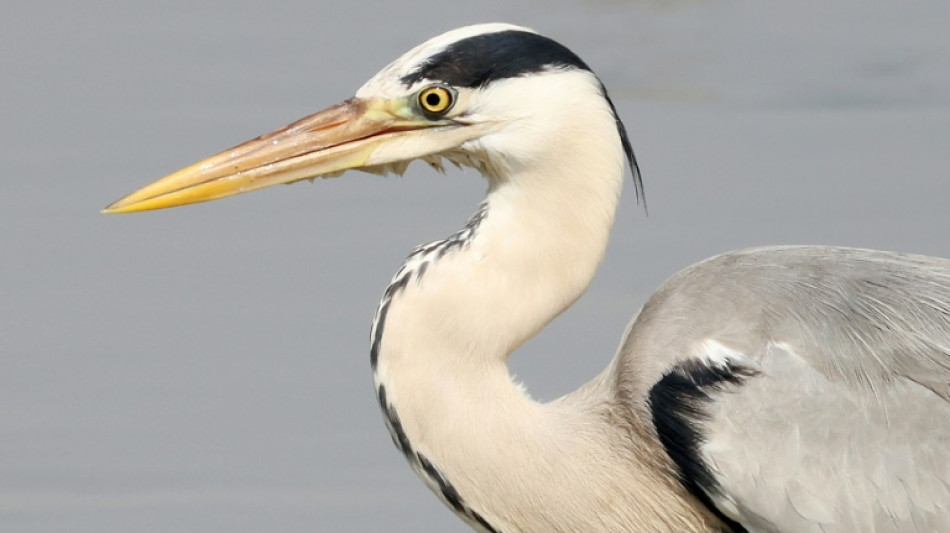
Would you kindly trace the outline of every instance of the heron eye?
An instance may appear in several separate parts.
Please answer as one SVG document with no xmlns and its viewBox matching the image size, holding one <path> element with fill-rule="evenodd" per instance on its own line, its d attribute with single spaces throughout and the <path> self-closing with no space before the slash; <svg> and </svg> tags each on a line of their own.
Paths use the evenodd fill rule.
<svg viewBox="0 0 950 533">
<path fill-rule="evenodd" d="M 452 106 L 454 102 L 453 94 L 448 88 L 441 86 L 433 86 L 425 89 L 420 92 L 418 98 L 419 104 L 423 111 L 432 115 L 441 115 L 447 112 Z"/>
</svg>

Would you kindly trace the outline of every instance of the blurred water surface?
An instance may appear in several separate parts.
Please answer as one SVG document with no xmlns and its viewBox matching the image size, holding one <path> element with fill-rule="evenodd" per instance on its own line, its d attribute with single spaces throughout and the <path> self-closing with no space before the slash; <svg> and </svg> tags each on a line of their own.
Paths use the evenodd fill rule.
<svg viewBox="0 0 950 533">
<path fill-rule="evenodd" d="M 611 358 L 626 322 L 657 285 L 678 269 L 719 251 L 769 243 L 826 243 L 950 255 L 950 179 L 950 4 L 942 0 L 805 2 L 696 1 L 532 1 L 344 3 L 310 2 L 8 3 L 0 27 L 0 310 L 0 530 L 12 532 L 466 531 L 412 475 L 381 425 L 368 372 L 368 328 L 379 294 L 412 245 L 450 234 L 476 206 L 485 185 L 472 171 L 438 175 L 418 165 L 403 179 L 363 175 L 275 189 L 192 208 L 121 217 L 100 216 L 99 208 L 147 181 L 347 97 L 376 70 L 416 43 L 460 24 L 500 20 L 531 26 L 571 47 L 601 75 L 627 125 L 644 174 L 651 215 L 645 216 L 627 190 L 603 269 L 584 299 L 512 359 L 514 370 L 538 398 L 555 398 L 595 375 Z"/>
</svg>

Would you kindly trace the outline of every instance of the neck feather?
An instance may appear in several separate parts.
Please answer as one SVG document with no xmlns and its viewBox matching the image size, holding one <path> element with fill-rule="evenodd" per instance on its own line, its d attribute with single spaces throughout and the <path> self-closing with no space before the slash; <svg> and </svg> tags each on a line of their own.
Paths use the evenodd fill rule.
<svg viewBox="0 0 950 533">
<path fill-rule="evenodd" d="M 623 154 L 617 142 L 600 163 L 579 165 L 571 154 L 553 154 L 544 163 L 506 169 L 506 179 L 492 178 L 489 195 L 469 224 L 452 238 L 417 248 L 396 276 L 381 303 L 372 335 L 374 377 L 381 406 L 394 441 L 420 476 L 457 513 L 479 531 L 624 531 L 647 524 L 642 517 L 661 515 L 650 508 L 676 508 L 678 502 L 664 477 L 641 465 L 651 453 L 630 450 L 630 430 L 613 420 L 611 385 L 606 374 L 566 397 L 546 405 L 532 401 L 512 380 L 506 364 L 507 356 L 574 302 L 587 287 L 604 253 L 622 181 Z M 676 524 L 657 523 L 657 530 L 693 531 L 685 509 Z M 604 154 L 602 139 L 578 139 L 579 149 Z M 617 465 L 628 464 L 627 472 L 617 473 Z"/>
</svg>

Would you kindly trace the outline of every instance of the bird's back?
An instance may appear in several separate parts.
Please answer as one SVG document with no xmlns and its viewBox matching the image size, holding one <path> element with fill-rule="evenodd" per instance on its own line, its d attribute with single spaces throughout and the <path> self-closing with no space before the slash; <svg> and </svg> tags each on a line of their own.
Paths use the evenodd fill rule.
<svg viewBox="0 0 950 533">
<path fill-rule="evenodd" d="M 886 252 L 830 247 L 778 247 L 730 252 L 691 266 L 670 279 L 651 297 L 634 322 L 617 359 L 616 390 L 629 409 L 646 414 L 688 488 L 703 502 L 752 531 L 950 531 L 950 260 Z"/>
</svg>

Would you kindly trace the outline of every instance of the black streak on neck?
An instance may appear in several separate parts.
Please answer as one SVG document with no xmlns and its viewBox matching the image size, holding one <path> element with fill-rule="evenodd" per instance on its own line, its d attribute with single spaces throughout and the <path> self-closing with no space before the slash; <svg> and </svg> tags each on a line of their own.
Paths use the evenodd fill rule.
<svg viewBox="0 0 950 533">
<path fill-rule="evenodd" d="M 462 229 L 446 239 L 416 248 L 396 275 L 393 282 L 387 287 L 377 313 L 375 328 L 371 346 L 371 367 L 376 373 L 387 316 L 393 298 L 404 290 L 412 280 L 419 282 L 424 275 L 430 263 L 441 259 L 454 250 L 463 249 L 474 236 L 479 226 L 488 214 L 487 203 L 482 203 L 477 211 Z M 385 384 L 380 383 L 377 389 L 377 400 L 382 411 L 393 442 L 414 468 L 421 469 L 422 473 L 437 486 L 438 491 L 451 508 L 458 514 L 477 524 L 488 533 L 501 533 L 499 529 L 495 528 L 478 512 L 471 508 L 442 472 L 425 456 L 414 449 L 404 429 L 395 407 L 388 398 Z M 415 268 L 409 268 L 409 264 L 416 264 Z"/>
<path fill-rule="evenodd" d="M 443 498 L 456 513 L 476 523 L 488 533 L 502 533 L 494 527 L 478 512 L 473 509 L 467 504 L 458 491 L 448 480 L 442 472 L 435 467 L 427 457 L 413 449 L 400 421 L 398 414 L 393 406 L 388 401 L 385 386 L 380 384 L 377 393 L 377 398 L 387 423 L 394 443 L 412 465 L 420 468 L 428 478 L 434 482 Z"/>
<path fill-rule="evenodd" d="M 394 277 L 394 281 L 389 285 L 385 291 L 377 312 L 375 330 L 371 343 L 370 359 L 372 370 L 376 370 L 386 318 L 392 299 L 404 290 L 413 279 L 418 283 L 425 274 L 431 262 L 441 259 L 454 250 L 463 249 L 473 238 L 482 222 L 488 214 L 488 202 L 483 202 L 475 213 L 467 222 L 464 227 L 446 239 L 438 241 L 417 247 L 408 257 L 406 262 Z M 407 268 L 415 259 L 421 259 L 416 269 Z"/>
</svg>

